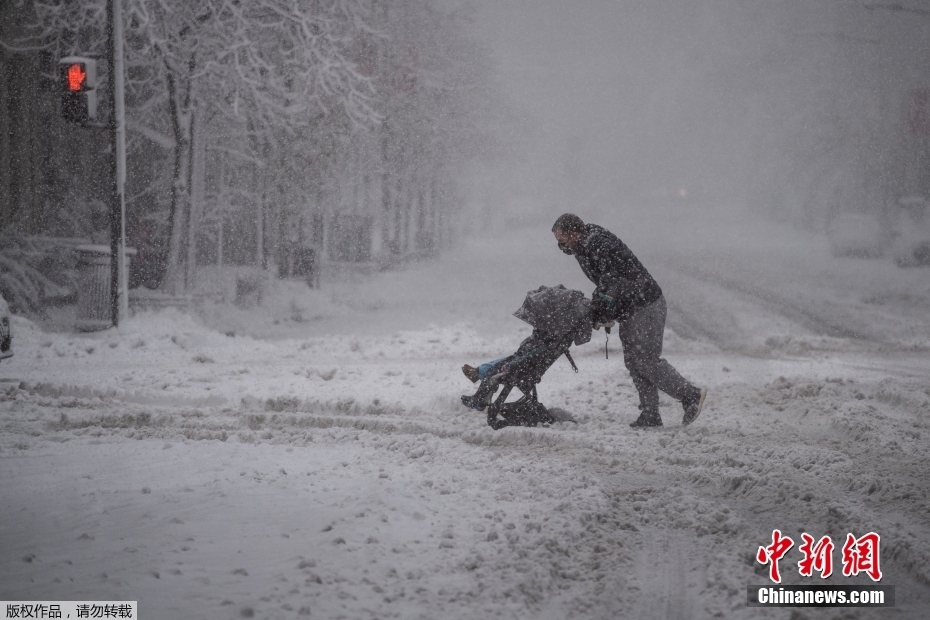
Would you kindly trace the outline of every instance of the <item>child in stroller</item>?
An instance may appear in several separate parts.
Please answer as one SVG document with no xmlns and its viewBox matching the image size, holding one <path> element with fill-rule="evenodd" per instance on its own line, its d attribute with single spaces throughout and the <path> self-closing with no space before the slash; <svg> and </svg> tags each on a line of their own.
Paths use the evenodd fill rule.
<svg viewBox="0 0 930 620">
<path fill-rule="evenodd" d="M 572 344 L 579 345 L 588 342 L 591 337 L 590 303 L 581 292 L 567 289 L 561 285 L 554 287 L 543 286 L 528 293 L 520 309 L 513 314 L 534 327 L 532 335 L 524 340 L 513 355 L 473 367 L 465 364 L 462 371 L 473 382 L 481 382 L 474 395 L 462 395 L 462 404 L 478 411 L 487 410 L 487 423 L 496 430 L 509 425 L 531 426 L 550 424 L 556 420 L 537 397 L 536 387 L 545 373 L 560 356 L 565 355 L 577 373 L 577 369 L 569 351 Z M 523 394 L 519 400 L 507 404 L 506 399 L 515 386 Z M 503 387 L 499 396 L 493 398 L 499 387 Z"/>
</svg>

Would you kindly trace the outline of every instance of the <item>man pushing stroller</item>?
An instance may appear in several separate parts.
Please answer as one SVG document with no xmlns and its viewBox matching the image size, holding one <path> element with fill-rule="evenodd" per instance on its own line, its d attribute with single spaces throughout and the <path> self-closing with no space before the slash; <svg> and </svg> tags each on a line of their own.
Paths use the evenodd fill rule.
<svg viewBox="0 0 930 620">
<path fill-rule="evenodd" d="M 682 424 L 686 426 L 694 422 L 702 411 L 707 391 L 694 385 L 683 377 L 661 356 L 666 315 L 666 302 L 660 287 L 630 249 L 619 238 L 600 226 L 585 223 L 576 215 L 568 213 L 557 218 L 552 230 L 559 248 L 566 254 L 573 255 L 584 273 L 597 286 L 593 294 L 591 311 L 595 321 L 616 321 L 623 348 L 624 361 L 640 397 L 640 415 L 630 426 L 634 428 L 663 426 L 659 410 L 659 389 L 681 403 L 683 410 Z"/>
<path fill-rule="evenodd" d="M 619 238 L 600 226 L 585 223 L 575 214 L 563 214 L 555 223 L 552 230 L 561 251 L 575 257 L 584 274 L 597 286 L 589 303 L 580 291 L 570 291 L 560 285 L 553 288 L 543 287 L 529 293 L 523 307 L 514 314 L 532 325 L 534 330 L 513 355 L 474 367 L 465 364 L 462 371 L 473 382 L 481 382 L 475 395 L 461 397 L 464 405 L 481 411 L 488 407 L 488 423 L 495 428 L 515 424 L 533 425 L 551 418 L 536 398 L 535 384 L 558 357 L 565 355 L 574 367 L 568 350 L 572 343 L 579 345 L 590 340 L 592 328 L 617 324 L 626 366 L 640 397 L 640 416 L 629 425 L 634 428 L 663 426 L 659 411 L 659 389 L 681 402 L 683 410 L 682 424 L 686 426 L 694 422 L 702 411 L 707 391 L 692 384 L 678 373 L 661 355 L 666 313 L 666 303 L 661 289 L 639 260 Z M 518 387 L 525 396 L 511 406 L 504 402 L 512 387 Z M 492 402 L 492 398 L 501 384 L 505 390 Z"/>
</svg>

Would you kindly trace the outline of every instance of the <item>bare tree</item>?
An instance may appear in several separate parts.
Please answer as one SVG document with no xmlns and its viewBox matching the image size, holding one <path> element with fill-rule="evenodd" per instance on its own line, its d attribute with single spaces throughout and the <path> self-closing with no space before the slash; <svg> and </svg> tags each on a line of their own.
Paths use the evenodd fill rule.
<svg viewBox="0 0 930 620">
<path fill-rule="evenodd" d="M 167 284 L 175 291 L 190 283 L 195 252 L 197 212 L 193 199 L 201 196 L 206 165 L 196 156 L 207 151 L 196 144 L 198 140 L 208 140 L 207 119 L 248 128 L 245 146 L 252 156 L 264 157 L 289 138 L 298 135 L 322 115 L 341 114 L 352 124 L 372 122 L 376 117 L 370 104 L 373 92 L 369 80 L 358 72 L 346 53 L 356 31 L 366 31 L 366 11 L 362 0 L 189 0 L 125 0 L 126 44 L 130 119 L 144 127 L 167 130 L 174 148 L 168 222 L 169 236 Z M 58 0 L 36 0 L 36 11 L 41 25 L 31 43 L 58 53 L 100 53 L 104 44 L 105 0 L 76 3 Z M 181 269 L 184 262 L 188 264 L 187 279 Z M 182 256 L 187 231 L 187 257 Z"/>
</svg>

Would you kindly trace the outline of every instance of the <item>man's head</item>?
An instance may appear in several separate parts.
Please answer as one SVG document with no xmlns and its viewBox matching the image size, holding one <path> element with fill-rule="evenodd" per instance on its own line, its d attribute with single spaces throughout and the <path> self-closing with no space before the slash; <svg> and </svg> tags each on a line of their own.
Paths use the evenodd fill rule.
<svg viewBox="0 0 930 620">
<path fill-rule="evenodd" d="M 583 234 L 585 224 L 578 216 L 570 213 L 566 213 L 559 217 L 553 226 L 552 231 L 557 241 L 559 248 L 565 253 L 570 255 L 573 254 Z"/>
</svg>

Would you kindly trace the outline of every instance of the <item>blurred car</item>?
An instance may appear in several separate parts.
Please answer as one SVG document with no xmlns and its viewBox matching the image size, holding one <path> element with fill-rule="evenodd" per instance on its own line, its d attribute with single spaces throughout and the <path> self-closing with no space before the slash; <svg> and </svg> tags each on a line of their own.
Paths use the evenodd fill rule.
<svg viewBox="0 0 930 620">
<path fill-rule="evenodd" d="M 884 255 L 887 248 L 891 245 L 894 235 L 875 215 L 868 213 L 857 213 L 851 212 L 839 214 L 832 218 L 827 227 L 827 235 L 833 256 L 846 256 L 864 258 L 878 258 Z"/>
<path fill-rule="evenodd" d="M 11 322 L 9 306 L 0 294 L 0 360 L 8 358 L 13 356 L 11 326 Z"/>
<path fill-rule="evenodd" d="M 902 267 L 922 265 L 930 265 L 930 202 L 919 196 L 902 197 L 898 202 L 899 209 L 895 230 L 895 236 L 892 248 L 892 254 L 896 263 Z"/>
</svg>

